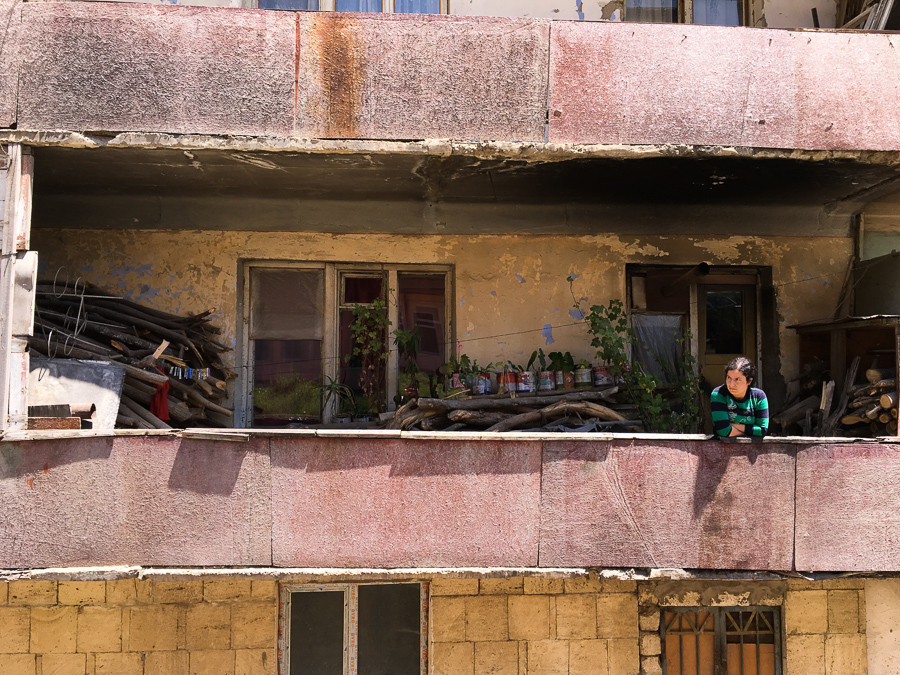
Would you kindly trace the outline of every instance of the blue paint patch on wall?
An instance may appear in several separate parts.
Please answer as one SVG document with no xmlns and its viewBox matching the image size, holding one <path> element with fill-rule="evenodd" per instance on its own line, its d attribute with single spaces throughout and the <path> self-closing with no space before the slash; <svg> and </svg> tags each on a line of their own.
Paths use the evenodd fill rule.
<svg viewBox="0 0 900 675">
<path fill-rule="evenodd" d="M 465 298 L 463 297 L 461 297 L 459 302 L 460 306 L 461 307 L 465 305 Z"/>
<path fill-rule="evenodd" d="M 497 297 L 497 295 L 496 291 L 491 291 L 491 295 L 495 297 Z"/>
<path fill-rule="evenodd" d="M 515 275 L 515 276 L 517 280 L 521 283 L 525 283 L 525 278 L 522 276 L 518 274 Z"/>
<path fill-rule="evenodd" d="M 576 11 L 579 21 L 584 21 L 585 15 L 583 11 L 581 11 L 583 7 L 583 2 L 580 0 L 576 0 Z"/>
<path fill-rule="evenodd" d="M 555 341 L 552 335 L 552 324 L 544 324 L 542 331 L 542 335 L 545 339 L 545 344 L 548 345 L 553 344 Z"/>
<path fill-rule="evenodd" d="M 582 321 L 585 317 L 585 311 L 578 309 L 569 310 L 569 315 L 577 321 Z"/>
</svg>

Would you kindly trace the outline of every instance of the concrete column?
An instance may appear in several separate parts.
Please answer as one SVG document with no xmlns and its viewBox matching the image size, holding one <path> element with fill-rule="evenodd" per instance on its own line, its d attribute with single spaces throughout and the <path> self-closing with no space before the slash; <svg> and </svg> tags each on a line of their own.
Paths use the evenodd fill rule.
<svg viewBox="0 0 900 675">
<path fill-rule="evenodd" d="M 32 197 L 33 157 L 29 149 L 18 143 L 10 143 L 0 166 L 0 182 L 3 186 L 0 190 L 0 213 L 2 217 L 2 247 L 0 251 L 0 428 L 20 429 L 27 427 L 27 386 L 29 367 L 27 340 L 33 333 L 37 253 L 29 250 Z"/>
</svg>

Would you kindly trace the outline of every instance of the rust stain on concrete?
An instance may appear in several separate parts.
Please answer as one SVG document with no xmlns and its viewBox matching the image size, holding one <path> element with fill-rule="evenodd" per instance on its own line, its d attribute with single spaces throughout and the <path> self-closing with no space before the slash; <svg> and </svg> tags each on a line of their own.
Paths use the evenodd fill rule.
<svg viewBox="0 0 900 675">
<path fill-rule="evenodd" d="M 358 22 L 355 18 L 344 16 L 324 16 L 317 18 L 313 28 L 317 55 L 320 66 L 321 83 L 327 109 L 325 136 L 331 138 L 358 136 L 358 123 L 362 105 L 363 77 L 366 65 Z"/>
</svg>

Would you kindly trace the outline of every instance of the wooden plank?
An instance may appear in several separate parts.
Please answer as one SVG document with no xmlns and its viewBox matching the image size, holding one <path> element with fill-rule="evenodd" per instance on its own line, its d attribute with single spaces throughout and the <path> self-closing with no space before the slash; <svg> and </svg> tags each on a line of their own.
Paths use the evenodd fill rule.
<svg viewBox="0 0 900 675">
<path fill-rule="evenodd" d="M 847 330 L 834 330 L 830 336 L 831 341 L 830 348 L 830 370 L 836 387 L 839 391 L 843 389 L 846 368 L 847 368 Z"/>
<path fill-rule="evenodd" d="M 81 418 L 77 417 L 36 417 L 27 419 L 27 430 L 64 430 L 81 429 Z"/>
<path fill-rule="evenodd" d="M 27 251 L 30 241 L 33 171 L 33 157 L 29 148 L 18 143 L 8 143 L 7 150 L 9 161 L 6 176 L 6 197 L 0 246 L 3 260 L 0 289 L 0 426 L 4 429 L 25 429 L 27 425 L 27 388 L 29 360 L 25 341 L 15 336 L 17 323 L 21 326 L 18 333 L 31 333 L 33 308 L 28 316 L 18 316 L 34 305 L 33 283 L 27 290 L 16 292 L 16 276 L 23 263 L 18 261 L 20 252 Z M 28 260 L 36 264 L 33 254 Z"/>
</svg>

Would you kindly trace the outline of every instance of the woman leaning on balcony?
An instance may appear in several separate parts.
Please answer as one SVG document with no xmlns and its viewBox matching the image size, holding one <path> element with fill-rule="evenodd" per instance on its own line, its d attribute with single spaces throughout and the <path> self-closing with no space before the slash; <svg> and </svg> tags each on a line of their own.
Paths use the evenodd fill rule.
<svg viewBox="0 0 900 675">
<path fill-rule="evenodd" d="M 762 390 L 751 386 L 756 379 L 757 371 L 755 365 L 746 357 L 737 357 L 727 364 L 725 370 L 725 383 L 714 389 L 711 394 L 711 416 L 715 435 L 723 437 L 764 437 L 768 429 L 769 416 L 767 398 Z"/>
</svg>

